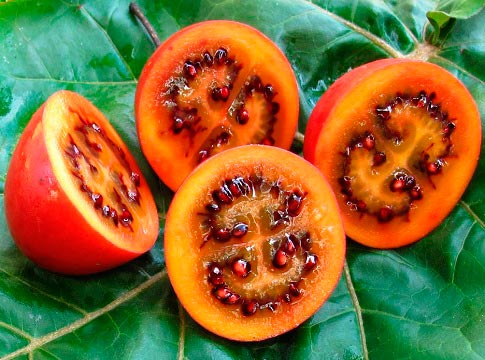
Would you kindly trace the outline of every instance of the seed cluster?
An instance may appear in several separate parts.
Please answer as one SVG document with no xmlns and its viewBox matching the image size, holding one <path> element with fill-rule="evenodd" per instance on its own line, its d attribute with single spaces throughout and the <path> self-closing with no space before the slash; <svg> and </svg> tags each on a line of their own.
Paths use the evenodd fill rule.
<svg viewBox="0 0 485 360">
<path fill-rule="evenodd" d="M 140 175 L 132 170 L 122 149 L 118 146 L 108 137 L 103 129 L 96 123 L 90 122 L 79 115 L 80 124 L 73 129 L 82 136 L 83 142 L 83 146 L 89 150 L 89 156 L 84 152 L 71 134 L 68 135 L 68 143 L 64 152 L 70 158 L 71 173 L 80 183 L 80 190 L 85 193 L 95 209 L 106 218 L 110 218 L 115 226 L 121 225 L 133 231 L 132 227 L 133 217 L 118 190 L 127 198 L 130 203 L 136 204 L 140 205 L 140 195 L 138 188 L 140 185 Z M 81 158 L 88 165 L 90 173 L 94 176 L 98 173 L 98 169 L 90 157 L 95 158 L 104 151 L 103 145 L 90 139 L 91 134 L 103 140 L 102 143 L 109 147 L 112 152 L 117 156 L 121 165 L 130 175 L 129 180 L 127 185 L 122 174 L 113 172 L 112 176 L 115 184 L 111 190 L 111 196 L 115 204 L 110 204 L 101 193 L 95 192 L 89 185 L 82 172 Z"/>
<path fill-rule="evenodd" d="M 248 277 L 251 273 L 251 262 L 242 258 L 237 256 L 224 262 L 212 262 L 207 266 L 208 275 L 207 280 L 212 287 L 211 292 L 213 296 L 223 304 L 230 305 L 240 305 L 241 313 L 246 316 L 254 315 L 258 310 L 269 309 L 274 312 L 281 302 L 290 303 L 302 295 L 302 290 L 299 286 L 303 275 L 311 271 L 317 266 L 318 258 L 315 254 L 311 252 L 311 240 L 308 232 L 299 237 L 294 234 L 286 234 L 282 240 L 274 253 L 272 262 L 275 268 L 282 269 L 288 266 L 290 257 L 301 256 L 303 259 L 303 266 L 300 280 L 289 282 L 285 291 L 274 298 L 270 299 L 260 300 L 246 297 L 233 290 L 227 283 L 224 278 L 225 272 L 230 272 L 238 278 L 243 279 Z"/>
<path fill-rule="evenodd" d="M 232 273 L 233 278 L 245 279 L 252 274 L 252 260 L 240 255 L 234 255 L 229 259 L 211 262 L 208 266 L 208 282 L 211 287 L 211 294 L 223 304 L 231 305 L 240 304 L 241 313 L 248 316 L 266 308 L 274 311 L 281 302 L 290 302 L 301 295 L 299 285 L 302 277 L 317 266 L 318 258 L 311 250 L 312 241 L 309 233 L 299 234 L 285 233 L 282 239 L 272 241 L 269 264 L 276 270 L 283 270 L 292 265 L 292 259 L 300 258 L 296 263 L 301 264 L 300 275 L 300 280 L 291 282 L 284 293 L 273 298 L 264 300 L 248 298 L 238 293 L 231 288 L 224 276 L 226 272 Z M 269 193 L 272 199 L 280 204 L 274 212 L 270 227 L 273 228 L 289 222 L 291 217 L 299 216 L 304 203 L 305 194 L 301 190 L 285 191 L 279 182 L 270 182 L 258 175 L 248 177 L 237 176 L 231 179 L 226 179 L 221 185 L 211 193 L 211 201 L 205 205 L 205 225 L 209 230 L 202 245 L 206 244 L 211 239 L 219 243 L 225 243 L 232 239 L 240 241 L 248 234 L 249 224 L 239 221 L 228 227 L 218 225 L 217 215 L 225 208 L 233 205 L 237 199 L 243 196 L 254 198 L 259 196 L 263 193 Z"/>
<path fill-rule="evenodd" d="M 181 105 L 178 98 L 181 92 L 185 92 L 192 87 L 200 86 L 197 80 L 201 78 L 214 76 L 212 70 L 224 72 L 224 79 L 221 84 L 213 80 L 207 90 L 209 106 L 227 102 L 230 98 L 232 92 L 236 90 L 232 87 L 243 65 L 238 62 L 225 48 L 218 48 L 215 52 L 205 51 L 200 55 L 184 60 L 180 76 L 168 82 L 166 92 L 170 105 L 172 121 L 170 131 L 176 135 L 183 133 L 188 134 L 191 139 L 199 132 L 208 130 L 201 124 L 202 119 L 196 106 Z M 251 98 L 257 97 L 263 99 L 266 107 L 266 118 L 260 123 L 260 130 L 252 142 L 268 145 L 274 145 L 275 141 L 273 137 L 274 127 L 277 120 L 276 116 L 280 110 L 280 104 L 274 100 L 277 93 L 271 84 L 264 84 L 258 75 L 252 75 L 244 83 L 241 89 L 232 98 L 231 103 L 228 107 L 228 118 L 238 125 L 246 125 L 252 117 L 247 105 Z M 227 144 L 233 135 L 230 129 L 226 128 L 217 133 L 200 148 L 196 161 L 200 163 L 213 155 L 216 149 Z"/>
<path fill-rule="evenodd" d="M 407 214 L 411 207 L 411 203 L 423 198 L 422 186 L 416 182 L 416 178 L 410 170 L 399 168 L 395 169 L 389 182 L 389 188 L 392 193 L 408 193 L 409 205 L 399 211 L 390 204 L 384 205 L 375 212 L 370 212 L 369 207 L 365 200 L 357 198 L 354 194 L 354 180 L 348 175 L 353 153 L 358 149 L 364 149 L 372 153 L 372 167 L 376 170 L 388 160 L 385 152 L 376 148 L 376 135 L 370 132 L 365 132 L 362 136 L 355 138 L 347 147 L 344 154 L 344 174 L 339 180 L 341 191 L 346 197 L 349 206 L 359 212 L 375 215 L 380 222 L 390 222 L 394 217 Z M 441 131 L 441 144 L 444 144 L 444 149 L 438 157 L 432 159 L 428 151 L 432 147 L 433 143 L 419 154 L 419 160 L 412 170 L 423 172 L 432 184 L 432 177 L 441 173 L 446 158 L 449 154 L 453 145 L 450 137 L 455 128 L 455 124 L 450 120 L 447 113 L 442 110 L 440 105 L 433 102 L 436 98 L 435 92 L 428 95 L 422 90 L 417 96 L 398 94 L 389 102 L 375 107 L 375 114 L 383 132 L 384 137 L 395 143 L 401 143 L 403 135 L 393 127 L 390 122 L 394 113 L 398 113 L 397 108 L 412 107 L 425 110 L 430 120 L 439 122 Z"/>
</svg>

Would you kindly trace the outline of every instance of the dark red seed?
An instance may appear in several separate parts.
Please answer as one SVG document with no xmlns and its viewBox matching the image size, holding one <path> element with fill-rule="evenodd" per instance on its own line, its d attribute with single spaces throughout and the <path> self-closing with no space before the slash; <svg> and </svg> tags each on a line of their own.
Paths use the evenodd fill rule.
<svg viewBox="0 0 485 360">
<path fill-rule="evenodd" d="M 313 269 L 316 266 L 318 259 L 316 255 L 307 251 L 306 251 L 304 255 L 305 257 L 304 269 L 305 271 L 309 271 Z"/>
<path fill-rule="evenodd" d="M 208 268 L 209 272 L 211 275 L 222 276 L 223 272 L 223 269 L 219 264 L 215 263 L 211 263 Z"/>
<path fill-rule="evenodd" d="M 127 193 L 127 195 L 130 200 L 130 201 L 135 202 L 139 204 L 140 202 L 140 195 L 138 191 L 137 190 L 133 191 L 132 190 L 128 190 Z"/>
<path fill-rule="evenodd" d="M 232 294 L 232 293 L 226 286 L 222 285 L 221 285 L 213 288 L 212 291 L 213 295 L 219 300 L 223 301 L 230 297 Z"/>
<path fill-rule="evenodd" d="M 115 209 L 111 209 L 109 213 L 109 217 L 111 217 L 113 222 L 117 227 L 118 224 L 118 215 L 116 210 Z"/>
<path fill-rule="evenodd" d="M 298 215 L 301 211 L 301 207 L 304 197 L 299 191 L 298 191 L 291 193 L 287 199 L 286 205 L 287 207 L 288 214 L 293 217 Z"/>
<path fill-rule="evenodd" d="M 273 259 L 273 265 L 278 268 L 282 268 L 285 267 L 288 261 L 288 258 L 286 252 L 281 249 L 280 249 L 276 251 L 276 252 Z"/>
<path fill-rule="evenodd" d="M 280 195 L 281 191 L 280 185 L 276 184 L 272 186 L 270 190 L 270 193 L 274 199 L 278 199 Z"/>
<path fill-rule="evenodd" d="M 172 131 L 176 134 L 178 134 L 183 130 L 185 126 L 185 122 L 182 118 L 178 117 L 175 117 L 174 120 L 172 127 Z"/>
<path fill-rule="evenodd" d="M 222 145 L 227 144 L 231 136 L 230 132 L 224 131 L 217 136 L 215 144 L 218 146 Z"/>
<path fill-rule="evenodd" d="M 386 160 L 386 156 L 385 153 L 381 152 L 376 152 L 373 157 L 373 165 L 376 166 L 382 165 Z"/>
<path fill-rule="evenodd" d="M 224 284 L 223 273 L 223 269 L 216 263 L 214 263 L 209 266 L 209 282 L 214 285 L 222 285 Z"/>
<path fill-rule="evenodd" d="M 456 126 L 454 123 L 450 122 L 449 123 L 448 122 L 444 128 L 443 127 L 442 133 L 447 136 L 450 136 L 454 130 L 455 130 Z"/>
<path fill-rule="evenodd" d="M 291 297 L 289 293 L 285 293 L 282 297 L 282 300 L 287 303 L 290 303 L 291 301 Z"/>
<path fill-rule="evenodd" d="M 271 105 L 271 112 L 274 116 L 275 115 L 279 112 L 280 108 L 280 107 L 279 103 L 275 102 L 272 102 Z"/>
<path fill-rule="evenodd" d="M 231 204 L 233 200 L 233 198 L 232 194 L 229 189 L 225 186 L 223 186 L 218 190 L 213 191 L 212 196 L 216 203 L 221 204 Z"/>
<path fill-rule="evenodd" d="M 206 160 L 210 157 L 210 154 L 208 150 L 200 150 L 198 156 L 198 162 L 200 163 Z"/>
<path fill-rule="evenodd" d="M 211 96 L 214 101 L 216 101 L 220 100 L 220 88 L 218 87 L 214 88 L 213 88 L 211 92 Z"/>
<path fill-rule="evenodd" d="M 381 222 L 387 222 L 391 221 L 394 216 L 393 210 L 390 207 L 386 206 L 380 209 L 378 213 L 378 220 Z"/>
<path fill-rule="evenodd" d="M 229 240 L 231 237 L 231 231 L 227 229 L 224 229 L 220 228 L 222 229 L 217 229 L 214 233 L 214 239 L 221 242 L 225 242 Z"/>
<path fill-rule="evenodd" d="M 243 125 L 247 124 L 247 123 L 249 119 L 249 113 L 246 108 L 241 108 L 238 112 L 236 116 L 236 120 L 239 124 Z"/>
<path fill-rule="evenodd" d="M 197 75 L 197 71 L 196 67 L 191 61 L 187 61 L 184 65 L 184 73 L 187 77 L 192 78 L 193 78 Z"/>
<path fill-rule="evenodd" d="M 350 176 L 344 176 L 340 178 L 339 177 L 338 181 L 341 186 L 347 187 L 351 186 L 351 183 L 352 181 Z"/>
<path fill-rule="evenodd" d="M 236 304 L 240 301 L 241 297 L 240 295 L 235 293 L 231 293 L 227 298 L 223 300 L 224 305 L 225 304 L 232 305 Z"/>
<path fill-rule="evenodd" d="M 390 190 L 394 192 L 400 192 L 404 190 L 405 186 L 405 182 L 403 179 L 399 178 L 397 179 L 393 179 L 391 182 L 390 186 Z"/>
<path fill-rule="evenodd" d="M 94 204 L 94 206 L 96 209 L 100 209 L 102 206 L 103 200 L 103 196 L 100 194 L 92 194 L 91 197 Z"/>
<path fill-rule="evenodd" d="M 266 145 L 273 146 L 275 142 L 275 141 L 272 137 L 268 136 L 269 137 L 265 137 L 261 142 L 262 145 Z"/>
<path fill-rule="evenodd" d="M 211 284 L 216 286 L 219 285 L 223 285 L 224 283 L 224 281 L 223 276 L 219 275 L 216 275 L 210 274 L 208 279 Z"/>
<path fill-rule="evenodd" d="M 209 52 L 205 52 L 203 55 L 203 62 L 209 67 L 213 65 L 213 58 Z"/>
<path fill-rule="evenodd" d="M 295 244 L 297 240 L 295 236 L 293 235 L 288 235 L 285 240 L 283 245 L 284 249 L 283 249 L 286 253 L 287 255 L 292 256 L 296 253 L 296 246 Z"/>
<path fill-rule="evenodd" d="M 225 63 L 228 53 L 227 55 L 227 50 L 224 49 L 224 48 L 220 48 L 215 52 L 214 56 L 216 63 L 220 65 Z"/>
<path fill-rule="evenodd" d="M 432 175 L 433 175 L 437 174 L 441 172 L 442 164 L 440 160 L 436 160 L 438 161 L 428 163 L 426 168 L 428 173 Z"/>
<path fill-rule="evenodd" d="M 417 185 L 418 186 L 414 186 L 409 192 L 409 194 L 412 200 L 418 200 L 422 199 L 423 196 L 421 188 Z"/>
<path fill-rule="evenodd" d="M 375 140 L 374 135 L 370 134 L 369 134 L 364 138 L 363 143 L 363 147 L 368 150 L 370 150 L 374 149 L 375 145 Z"/>
<path fill-rule="evenodd" d="M 383 120 L 389 120 L 391 115 L 392 107 L 389 105 L 382 107 L 377 107 L 376 109 L 376 113 L 379 118 Z"/>
<path fill-rule="evenodd" d="M 228 99 L 230 94 L 230 91 L 228 87 L 226 86 L 222 86 L 224 87 L 219 88 L 219 99 L 220 99 L 224 101 Z"/>
<path fill-rule="evenodd" d="M 254 315 L 257 311 L 259 308 L 259 303 L 255 300 L 250 300 L 248 301 L 244 301 L 241 307 L 241 308 L 243 315 L 248 316 Z"/>
<path fill-rule="evenodd" d="M 233 197 L 237 198 L 242 195 L 242 194 L 241 190 L 236 182 L 233 180 L 226 182 L 226 185 L 231 193 Z"/>
<path fill-rule="evenodd" d="M 249 262 L 244 259 L 236 259 L 232 264 L 232 269 L 233 273 L 239 277 L 244 278 L 248 276 L 251 271 L 251 266 Z"/>
<path fill-rule="evenodd" d="M 133 172 L 132 171 L 130 177 L 133 182 L 137 188 L 138 186 L 139 188 L 140 184 L 141 179 L 140 174 Z"/>
<path fill-rule="evenodd" d="M 232 230 L 232 236 L 238 238 L 240 238 L 247 234 L 248 230 L 248 225 L 242 222 L 240 223 L 235 224 Z"/>
<path fill-rule="evenodd" d="M 310 234 L 311 233 L 307 232 L 305 234 L 304 233 L 300 239 L 300 243 L 301 247 L 305 250 L 310 250 L 311 246 L 311 239 Z"/>
<path fill-rule="evenodd" d="M 251 84 L 250 83 L 251 88 L 258 92 L 262 91 L 263 87 L 262 82 L 259 76 L 255 75 L 252 79 Z"/>
<path fill-rule="evenodd" d="M 109 205 L 105 205 L 104 207 L 103 205 L 102 211 L 103 215 L 107 217 L 109 216 L 111 209 Z"/>
<path fill-rule="evenodd" d="M 119 217 L 122 224 L 122 225 L 127 226 L 132 223 L 133 219 L 132 215 L 129 210 L 128 210 L 124 208 L 121 213 Z"/>
<path fill-rule="evenodd" d="M 272 100 L 276 94 L 272 85 L 269 84 L 265 86 L 263 92 L 264 92 L 264 96 L 267 101 L 272 101 Z"/>
<path fill-rule="evenodd" d="M 210 203 L 206 205 L 205 208 L 209 213 L 216 213 L 220 211 L 221 209 L 219 205 L 215 203 Z"/>
<path fill-rule="evenodd" d="M 290 284 L 288 290 L 289 290 L 289 294 L 294 297 L 299 297 L 301 294 L 301 290 L 297 287 L 297 283 L 293 282 L 291 283 Z"/>
<path fill-rule="evenodd" d="M 362 200 L 359 200 L 356 202 L 357 210 L 363 212 L 365 211 L 367 207 L 366 203 Z"/>
</svg>

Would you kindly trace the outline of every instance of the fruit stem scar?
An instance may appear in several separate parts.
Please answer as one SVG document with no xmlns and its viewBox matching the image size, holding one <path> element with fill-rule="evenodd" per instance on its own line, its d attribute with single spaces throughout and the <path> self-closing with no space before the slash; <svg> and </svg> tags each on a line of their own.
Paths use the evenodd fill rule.
<svg viewBox="0 0 485 360">
<path fill-rule="evenodd" d="M 161 43 L 160 39 L 156 31 L 142 11 L 138 4 L 134 2 L 132 2 L 129 6 L 130 13 L 139 20 L 149 35 L 152 41 L 157 48 Z"/>
</svg>

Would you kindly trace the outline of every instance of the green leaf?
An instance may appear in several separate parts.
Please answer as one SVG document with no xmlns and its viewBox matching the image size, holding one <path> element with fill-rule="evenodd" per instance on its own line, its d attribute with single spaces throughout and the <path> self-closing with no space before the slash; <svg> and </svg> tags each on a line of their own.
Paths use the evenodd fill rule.
<svg viewBox="0 0 485 360">
<path fill-rule="evenodd" d="M 431 36 L 430 42 L 433 44 L 437 44 L 447 36 L 455 25 L 456 19 L 467 19 L 478 13 L 484 8 L 485 4 L 482 0 L 440 0 L 435 9 L 427 13 L 427 17 L 434 30 Z"/>
<path fill-rule="evenodd" d="M 135 359 L 188 358 L 236 359 L 240 358 L 289 359 L 485 359 L 485 192 L 483 184 L 485 162 L 482 155 L 476 174 L 459 204 L 438 229 L 414 245 L 393 251 L 371 250 L 349 240 L 347 262 L 343 277 L 329 301 L 310 319 L 298 328 L 277 338 L 257 343 L 241 344 L 217 337 L 203 329 L 184 312 L 172 290 L 165 270 L 163 246 L 163 221 L 158 243 L 149 253 L 115 270 L 89 277 L 66 277 L 40 270 L 19 252 L 9 234 L 3 210 L 0 214 L 0 359 Z M 415 57 L 436 63 L 448 69 L 467 86 L 477 102 L 483 121 L 485 113 L 485 40 L 483 36 L 484 11 L 479 11 L 483 2 L 395 1 L 268 0 L 144 1 L 138 2 L 163 40 L 182 27 L 206 19 L 226 18 L 245 22 L 263 31 L 286 53 L 296 73 L 300 89 L 300 131 L 304 132 L 309 114 L 321 95 L 339 76 L 359 65 L 383 57 Z M 162 221 L 173 195 L 157 179 L 141 153 L 134 124 L 133 103 L 138 76 L 154 47 L 144 30 L 128 11 L 129 1 L 44 1 L 8 2 L 0 4 L 0 206 L 2 210 L 4 180 L 12 152 L 30 117 L 49 95 L 62 88 L 77 91 L 95 103 L 113 123 L 138 160 L 156 196 Z M 425 39 L 431 21 L 436 21 L 442 33 L 437 46 L 428 45 Z M 447 30 L 441 13 L 429 19 L 426 14 L 434 10 L 444 12 L 455 23 Z"/>
</svg>

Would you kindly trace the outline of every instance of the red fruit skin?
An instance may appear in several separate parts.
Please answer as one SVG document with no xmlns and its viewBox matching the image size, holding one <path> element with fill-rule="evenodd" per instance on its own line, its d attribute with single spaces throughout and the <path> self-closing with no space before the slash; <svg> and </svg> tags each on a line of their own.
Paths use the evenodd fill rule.
<svg viewBox="0 0 485 360">
<path fill-rule="evenodd" d="M 52 165 L 47 153 L 42 126 L 42 116 L 45 105 L 34 114 L 21 137 L 11 159 L 6 178 L 4 196 L 7 225 L 16 244 L 22 252 L 26 256 L 39 266 L 50 271 L 70 275 L 82 275 L 100 272 L 116 267 L 140 255 L 140 252 L 134 252 L 118 247 L 106 239 L 88 223 L 75 206 L 71 203 L 55 177 Z"/>
<path fill-rule="evenodd" d="M 319 116 L 324 121 L 309 121 L 305 133 L 305 141 L 303 150 L 304 158 L 313 163 L 315 163 L 315 158 L 316 144 L 320 136 L 321 130 L 324 125 L 329 114 L 340 100 L 342 98 L 346 96 L 348 91 L 351 89 L 372 71 L 376 71 L 380 68 L 388 66 L 390 62 L 395 63 L 406 61 L 406 59 L 399 59 L 383 59 L 374 61 L 360 66 L 342 75 L 332 86 L 332 91 L 325 92 L 322 96 L 323 100 L 317 103 Z"/>
</svg>

